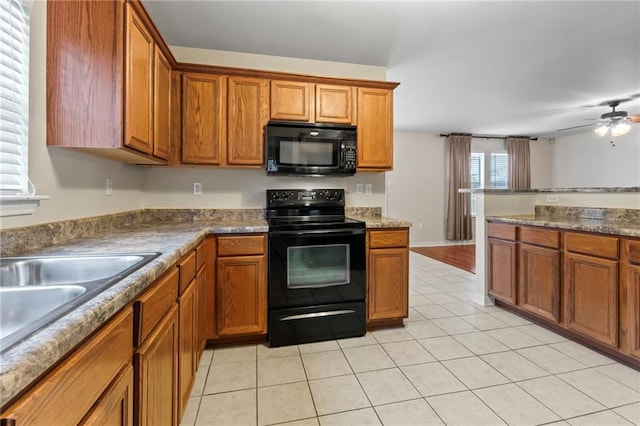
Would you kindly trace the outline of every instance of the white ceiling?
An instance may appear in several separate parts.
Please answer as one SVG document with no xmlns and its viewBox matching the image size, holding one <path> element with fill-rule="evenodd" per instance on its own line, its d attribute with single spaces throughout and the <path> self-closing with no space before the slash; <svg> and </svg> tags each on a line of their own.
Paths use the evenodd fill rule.
<svg viewBox="0 0 640 426">
<path fill-rule="evenodd" d="M 632 98 L 617 109 L 640 115 L 640 1 L 268 1 L 208 1 L 144 0 L 145 6 L 168 45 L 382 66 L 387 67 L 387 79 L 402 83 L 394 92 L 395 130 L 422 131 L 437 133 L 464 132 L 487 135 L 522 135 L 556 137 L 577 132 L 569 131 L 557 133 L 557 129 L 584 124 L 610 110 L 604 101 Z"/>
</svg>

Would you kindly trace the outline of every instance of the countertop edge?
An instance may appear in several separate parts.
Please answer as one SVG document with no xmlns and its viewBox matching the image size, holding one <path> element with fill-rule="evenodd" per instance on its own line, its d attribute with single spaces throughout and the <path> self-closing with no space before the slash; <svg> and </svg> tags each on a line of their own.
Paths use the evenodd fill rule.
<svg viewBox="0 0 640 426">
<path fill-rule="evenodd" d="M 640 226 L 633 227 L 628 224 L 603 220 L 591 219 L 579 219 L 543 218 L 536 218 L 530 215 L 524 215 L 522 216 L 487 216 L 486 220 L 492 222 L 499 222 L 526 225 L 568 230 L 589 232 L 628 237 L 640 238 Z"/>
</svg>

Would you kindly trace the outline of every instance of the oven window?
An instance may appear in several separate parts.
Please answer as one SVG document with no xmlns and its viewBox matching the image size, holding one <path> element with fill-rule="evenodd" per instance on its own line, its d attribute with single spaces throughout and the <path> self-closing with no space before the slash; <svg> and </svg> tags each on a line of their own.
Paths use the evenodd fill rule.
<svg viewBox="0 0 640 426">
<path fill-rule="evenodd" d="M 333 141 L 318 142 L 314 141 L 280 140 L 279 159 L 279 164 L 290 165 L 319 166 L 332 166 L 336 165 L 334 159 L 334 145 Z"/>
<path fill-rule="evenodd" d="M 350 268 L 349 261 L 350 257 L 349 244 L 337 244 L 333 245 L 291 246 L 287 248 L 287 284 L 288 288 L 303 288 L 324 287 L 349 284 L 350 280 Z"/>
</svg>

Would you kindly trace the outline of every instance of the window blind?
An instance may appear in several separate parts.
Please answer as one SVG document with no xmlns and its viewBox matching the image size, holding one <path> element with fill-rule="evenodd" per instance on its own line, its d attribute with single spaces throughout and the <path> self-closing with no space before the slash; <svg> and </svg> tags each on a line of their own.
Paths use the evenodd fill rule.
<svg viewBox="0 0 640 426">
<path fill-rule="evenodd" d="M 491 188 L 508 188 L 508 157 L 507 153 L 491 153 L 491 175 L 490 180 Z"/>
<path fill-rule="evenodd" d="M 2 0 L 1 4 L 0 35 L 0 187 L 0 195 L 14 195 L 29 196 L 28 163 L 28 124 L 29 108 L 28 104 L 29 72 L 29 22 L 30 2 L 23 0 Z"/>
</svg>

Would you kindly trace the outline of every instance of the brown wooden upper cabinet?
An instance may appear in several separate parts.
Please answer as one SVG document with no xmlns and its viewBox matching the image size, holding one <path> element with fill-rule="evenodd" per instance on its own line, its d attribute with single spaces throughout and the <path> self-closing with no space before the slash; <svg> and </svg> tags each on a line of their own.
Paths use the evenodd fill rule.
<svg viewBox="0 0 640 426">
<path fill-rule="evenodd" d="M 169 157 L 169 120 L 171 105 L 169 100 L 171 63 L 163 53 L 160 45 L 167 48 L 150 28 L 152 24 L 146 15 L 140 15 L 136 9 L 143 7 L 139 4 L 120 1 L 104 2 L 47 1 L 47 145 L 52 146 L 81 148 L 93 154 L 135 164 L 164 164 Z"/>
<path fill-rule="evenodd" d="M 183 94 L 182 113 L 182 163 L 222 165 L 224 161 L 224 154 L 226 135 L 226 76 L 197 73 L 184 73 L 182 87 Z"/>
<path fill-rule="evenodd" d="M 270 119 L 275 120 L 312 122 L 321 123 L 356 124 L 354 110 L 355 88 L 348 86 L 272 80 L 270 87 L 271 91 L 270 108 Z"/>
<path fill-rule="evenodd" d="M 260 167 L 264 162 L 264 145 L 263 130 L 268 120 L 268 79 L 215 75 L 203 73 L 184 73 L 183 77 L 182 132 L 182 162 L 187 163 L 226 166 L 239 166 Z"/>
<path fill-rule="evenodd" d="M 393 166 L 393 91 L 388 89 L 366 88 L 357 88 L 357 100 L 358 152 L 357 167 L 359 171 L 383 171 L 392 170 Z"/>
</svg>

